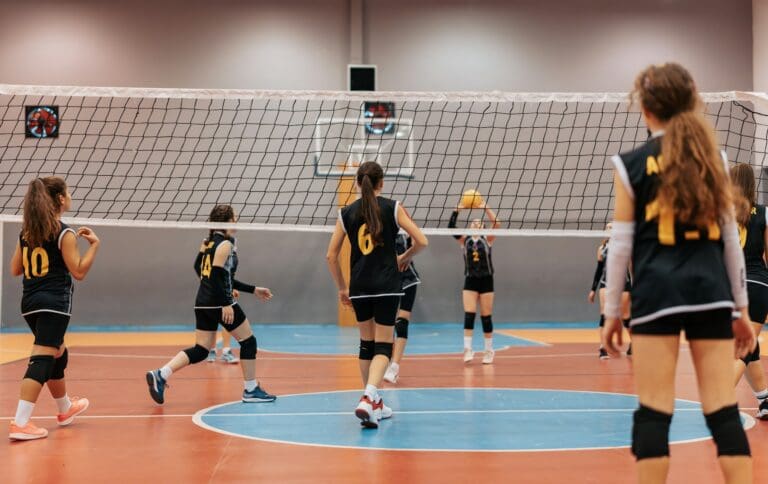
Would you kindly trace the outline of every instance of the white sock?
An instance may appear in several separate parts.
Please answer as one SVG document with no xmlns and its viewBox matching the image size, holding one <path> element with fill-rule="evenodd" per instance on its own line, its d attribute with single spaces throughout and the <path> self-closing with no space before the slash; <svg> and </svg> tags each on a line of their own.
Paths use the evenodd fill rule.
<svg viewBox="0 0 768 484">
<path fill-rule="evenodd" d="M 484 347 L 485 351 L 492 351 L 493 349 L 493 339 L 491 338 L 484 338 Z"/>
<path fill-rule="evenodd" d="M 378 390 L 376 386 L 367 383 L 364 393 L 371 401 L 375 403 L 379 401 L 380 399 L 379 395 L 378 394 Z"/>
<path fill-rule="evenodd" d="M 472 337 L 470 336 L 464 336 L 464 348 L 467 349 L 471 349 L 472 345 Z"/>
<path fill-rule="evenodd" d="M 19 400 L 16 413 L 14 420 L 17 425 L 21 427 L 25 426 L 29 421 L 31 417 L 35 404 L 24 400 Z"/>
<path fill-rule="evenodd" d="M 393 361 L 390 365 L 391 368 L 394 373 L 398 373 L 399 371 L 399 364 L 394 362 Z"/>
<path fill-rule="evenodd" d="M 65 394 L 63 397 L 54 399 L 58 408 L 60 414 L 64 414 L 70 410 L 71 404 L 69 397 Z"/>
<path fill-rule="evenodd" d="M 166 365 L 160 369 L 160 375 L 164 380 L 168 380 L 172 374 L 174 372 L 173 371 L 170 367 Z"/>
<path fill-rule="evenodd" d="M 244 380 L 244 389 L 249 392 L 253 391 L 258 385 L 258 383 L 256 379 L 252 379 L 254 380 Z"/>
<path fill-rule="evenodd" d="M 754 392 L 755 397 L 759 400 L 761 401 L 767 399 L 768 399 L 768 389 L 764 389 L 764 390 L 758 392 Z"/>
<path fill-rule="evenodd" d="M 231 348 L 229 347 L 224 347 L 222 350 L 222 354 L 229 353 L 231 353 Z"/>
</svg>

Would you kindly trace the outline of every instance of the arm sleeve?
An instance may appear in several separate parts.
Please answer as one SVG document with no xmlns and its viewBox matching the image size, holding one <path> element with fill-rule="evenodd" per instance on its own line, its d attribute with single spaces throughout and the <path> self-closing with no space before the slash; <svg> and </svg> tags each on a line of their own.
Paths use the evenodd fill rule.
<svg viewBox="0 0 768 484">
<path fill-rule="evenodd" d="M 210 278 L 213 292 L 213 299 L 222 306 L 229 306 L 235 303 L 232 293 L 232 282 L 230 273 L 222 267 L 217 266 L 213 266 L 211 272 Z"/>
<path fill-rule="evenodd" d="M 256 288 L 255 286 L 244 283 L 238 280 L 233 278 L 232 281 L 233 288 L 239 291 L 243 291 L 244 292 L 253 294 L 254 293 Z"/>
<path fill-rule="evenodd" d="M 746 285 L 746 273 L 744 256 L 740 243 L 737 224 L 733 216 L 730 216 L 723 225 L 722 229 L 724 246 L 724 258 L 727 271 L 735 304 L 737 308 L 743 308 L 748 306 L 748 299 Z"/>
<path fill-rule="evenodd" d="M 603 272 L 605 265 L 605 260 L 601 260 L 597 262 L 596 269 L 593 278 L 591 289 L 592 291 L 596 291 Z"/>
<path fill-rule="evenodd" d="M 610 239 L 610 247 L 606 263 L 606 293 L 604 311 L 606 318 L 621 318 L 621 296 L 625 286 L 626 276 L 633 248 L 635 222 L 624 222 L 614 221 Z"/>
<path fill-rule="evenodd" d="M 458 219 L 459 212 L 455 210 L 452 214 L 449 220 L 448 227 L 449 228 L 456 228 L 457 219 Z M 462 237 L 458 235 L 453 235 L 454 238 L 458 240 Z"/>
</svg>

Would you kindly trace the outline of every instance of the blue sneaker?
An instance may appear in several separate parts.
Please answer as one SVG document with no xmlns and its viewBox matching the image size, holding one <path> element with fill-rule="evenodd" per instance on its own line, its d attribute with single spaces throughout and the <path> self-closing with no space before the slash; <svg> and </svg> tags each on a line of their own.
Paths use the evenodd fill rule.
<svg viewBox="0 0 768 484">
<path fill-rule="evenodd" d="M 244 390 L 242 398 L 242 401 L 246 403 L 254 403 L 271 402 L 275 401 L 277 397 L 266 392 L 259 385 L 252 391 Z"/>
<path fill-rule="evenodd" d="M 146 373 L 146 379 L 149 389 L 150 396 L 157 404 L 164 404 L 164 392 L 167 382 L 161 376 L 159 370 L 153 370 Z"/>
</svg>

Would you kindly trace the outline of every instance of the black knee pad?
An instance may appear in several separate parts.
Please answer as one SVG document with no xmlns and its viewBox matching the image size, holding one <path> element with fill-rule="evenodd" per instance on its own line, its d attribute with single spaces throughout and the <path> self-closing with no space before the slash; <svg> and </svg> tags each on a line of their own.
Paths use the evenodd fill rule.
<svg viewBox="0 0 768 484">
<path fill-rule="evenodd" d="M 669 456 L 669 431 L 672 419 L 672 415 L 654 410 L 641 404 L 634 414 L 633 419 L 632 442 L 632 452 L 638 460 L 663 457 Z"/>
<path fill-rule="evenodd" d="M 605 317 L 602 313 L 600 316 L 599 323 L 599 327 L 604 327 L 605 323 Z"/>
<path fill-rule="evenodd" d="M 759 342 L 758 342 L 755 347 L 754 351 L 746 355 L 745 357 L 741 358 L 741 361 L 746 365 L 748 365 L 753 362 L 761 360 L 760 359 L 760 349 Z"/>
<path fill-rule="evenodd" d="M 362 340 L 361 338 L 359 349 L 359 360 L 365 360 L 369 361 L 373 359 L 374 355 L 374 340 Z"/>
<path fill-rule="evenodd" d="M 397 338 L 401 338 L 406 339 L 408 338 L 408 330 L 409 320 L 401 317 L 396 319 L 395 326 L 395 330 Z"/>
<path fill-rule="evenodd" d="M 718 450 L 718 456 L 751 456 L 750 447 L 742 424 L 737 405 L 733 405 L 724 407 L 716 411 L 705 416 L 707 425 L 709 428 Z"/>
<path fill-rule="evenodd" d="M 183 350 L 188 357 L 190 364 L 195 364 L 200 362 L 206 359 L 209 353 L 208 349 L 200 345 L 196 345 L 193 347 Z"/>
<path fill-rule="evenodd" d="M 68 349 L 65 349 L 60 357 L 55 359 L 50 379 L 54 380 L 58 380 L 63 379 L 65 375 L 63 371 L 67 368 L 68 362 Z"/>
<path fill-rule="evenodd" d="M 383 355 L 387 357 L 387 358 L 391 358 L 393 349 L 393 343 L 379 342 L 375 342 L 374 347 L 374 355 Z"/>
<path fill-rule="evenodd" d="M 257 341 L 254 335 L 252 335 L 242 341 L 239 341 L 240 347 L 240 358 L 243 360 L 253 360 L 256 358 L 257 350 Z"/>
<path fill-rule="evenodd" d="M 472 330 L 474 329 L 475 319 L 476 313 L 465 312 L 464 327 L 465 330 Z"/>
<path fill-rule="evenodd" d="M 493 316 L 490 315 L 486 316 L 481 316 L 482 327 L 485 334 L 492 333 L 493 329 L 492 317 Z"/>
<path fill-rule="evenodd" d="M 54 357 L 51 355 L 34 355 L 29 358 L 28 366 L 24 378 L 34 380 L 43 385 L 51 378 L 54 364 Z"/>
</svg>

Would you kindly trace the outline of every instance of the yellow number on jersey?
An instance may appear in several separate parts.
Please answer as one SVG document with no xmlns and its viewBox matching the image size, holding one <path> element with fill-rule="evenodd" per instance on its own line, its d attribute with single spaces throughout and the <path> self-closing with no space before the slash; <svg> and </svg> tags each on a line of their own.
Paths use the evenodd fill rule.
<svg viewBox="0 0 768 484">
<path fill-rule="evenodd" d="M 480 262 L 479 252 L 476 250 L 474 250 L 473 253 L 473 262 L 477 263 Z"/>
<path fill-rule="evenodd" d="M 360 250 L 363 255 L 368 255 L 373 252 L 375 247 L 372 238 L 371 234 L 367 231 L 367 224 L 362 224 L 358 232 L 358 246 Z"/>
<path fill-rule="evenodd" d="M 208 254 L 203 258 L 203 260 L 201 264 L 201 276 L 204 277 L 210 277 L 211 271 L 212 271 L 211 256 L 212 255 Z"/>
<path fill-rule="evenodd" d="M 32 250 L 30 258 L 28 248 L 29 247 L 24 247 L 22 253 L 22 260 L 25 277 L 30 280 L 33 277 L 43 277 L 47 275 L 49 271 L 49 258 L 47 253 L 43 248 L 39 247 Z"/>
<path fill-rule="evenodd" d="M 745 247 L 747 239 L 747 228 L 739 223 L 738 227 L 740 242 L 740 243 L 742 249 Z"/>
</svg>

